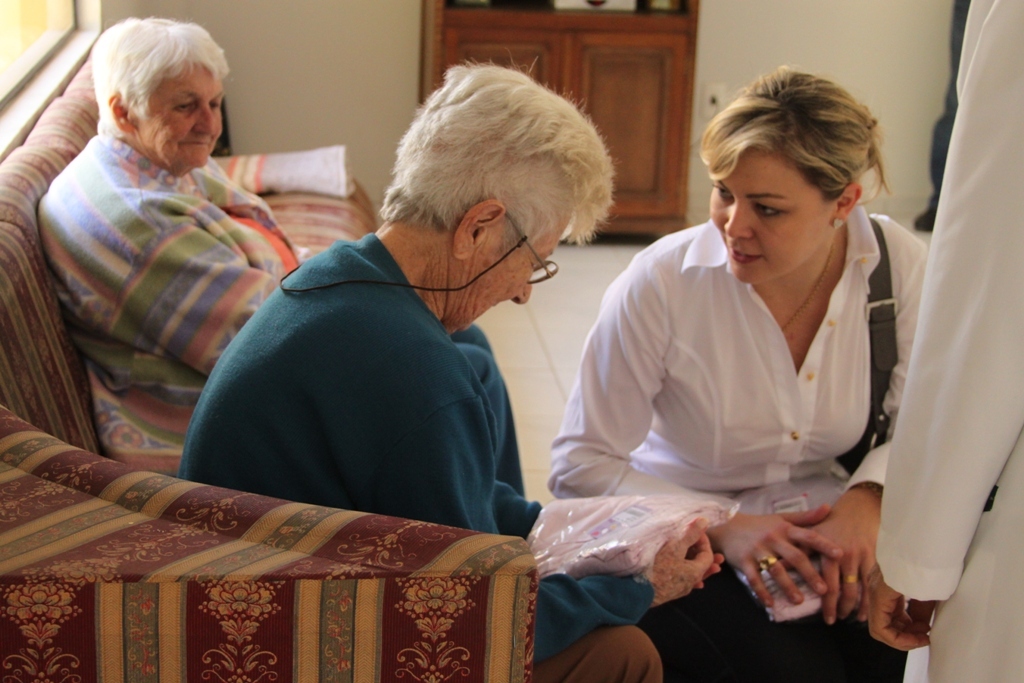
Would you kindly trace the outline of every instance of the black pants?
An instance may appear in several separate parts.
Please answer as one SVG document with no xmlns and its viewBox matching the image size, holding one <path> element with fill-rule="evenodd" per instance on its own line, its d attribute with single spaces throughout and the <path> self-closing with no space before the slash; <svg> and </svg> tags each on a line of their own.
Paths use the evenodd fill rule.
<svg viewBox="0 0 1024 683">
<path fill-rule="evenodd" d="M 771 622 L 763 609 L 751 596 L 730 567 L 724 566 L 723 571 L 705 582 L 705 587 L 685 597 L 650 610 L 639 625 L 651 638 L 662 657 L 667 683 L 902 683 L 906 654 L 872 639 L 864 622 L 846 621 L 829 626 L 822 621 L 795 624 Z"/>
</svg>

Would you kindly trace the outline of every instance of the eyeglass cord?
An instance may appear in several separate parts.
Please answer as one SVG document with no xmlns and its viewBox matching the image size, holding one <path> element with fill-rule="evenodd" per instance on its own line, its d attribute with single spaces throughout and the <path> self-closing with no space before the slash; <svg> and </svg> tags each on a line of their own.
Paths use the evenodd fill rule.
<svg viewBox="0 0 1024 683">
<path fill-rule="evenodd" d="M 482 271 L 465 284 L 457 287 L 430 287 L 399 282 L 378 280 L 364 279 L 341 280 L 303 288 L 294 288 L 285 286 L 284 282 L 302 266 L 297 267 L 288 273 L 281 279 L 280 284 L 282 291 L 289 293 L 302 293 L 326 289 L 347 284 L 374 284 L 400 287 L 429 292 L 452 292 L 464 290 L 469 287 L 501 263 L 523 245 L 527 243 L 527 237 L 523 236 L 515 245 L 493 264 Z"/>
</svg>

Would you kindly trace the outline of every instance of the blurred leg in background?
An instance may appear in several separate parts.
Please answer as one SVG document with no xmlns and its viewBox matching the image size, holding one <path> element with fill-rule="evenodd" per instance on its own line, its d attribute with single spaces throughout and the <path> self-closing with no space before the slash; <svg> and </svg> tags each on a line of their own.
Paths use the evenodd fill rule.
<svg viewBox="0 0 1024 683">
<path fill-rule="evenodd" d="M 930 162 L 930 174 L 933 190 L 926 210 L 915 219 L 914 226 L 917 230 L 930 232 L 933 228 L 939 199 L 949 144 L 958 104 L 956 90 L 956 84 L 960 61 L 966 20 L 971 0 L 954 0 L 950 33 L 950 72 L 942 116 L 936 121 L 933 131 Z"/>
</svg>

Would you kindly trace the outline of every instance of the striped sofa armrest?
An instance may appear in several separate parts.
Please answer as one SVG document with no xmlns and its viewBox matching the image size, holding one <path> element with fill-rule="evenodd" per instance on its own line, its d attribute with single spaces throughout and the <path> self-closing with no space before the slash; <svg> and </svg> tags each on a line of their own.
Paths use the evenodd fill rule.
<svg viewBox="0 0 1024 683">
<path fill-rule="evenodd" d="M 295 503 L 213 487 L 137 470 L 68 445 L 32 427 L 0 405 L 0 666 L 12 680 L 35 680 L 37 671 L 82 681 L 142 681 L 229 680 L 241 683 L 263 681 L 528 681 L 532 674 L 533 623 L 537 586 L 536 565 L 523 539 L 484 534 L 422 522 Z"/>
<path fill-rule="evenodd" d="M 91 67 L 86 63 L 62 94 L 47 107 L 25 142 L 0 163 L 0 339 L 0 403 L 37 426 L 71 444 L 91 451 L 99 448 L 94 426 L 89 384 L 83 364 L 68 335 L 39 239 L 36 206 L 52 181 L 81 150 L 96 132 L 97 110 L 92 88 Z"/>
</svg>

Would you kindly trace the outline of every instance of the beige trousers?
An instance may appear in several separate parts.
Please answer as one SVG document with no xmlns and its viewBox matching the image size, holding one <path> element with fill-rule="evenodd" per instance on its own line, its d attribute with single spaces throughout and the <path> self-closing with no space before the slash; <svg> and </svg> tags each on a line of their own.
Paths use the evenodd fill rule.
<svg viewBox="0 0 1024 683">
<path fill-rule="evenodd" d="M 662 664 L 657 651 L 647 635 L 635 626 L 601 627 L 585 636 L 560 653 L 534 666 L 534 683 L 662 683 Z"/>
</svg>

